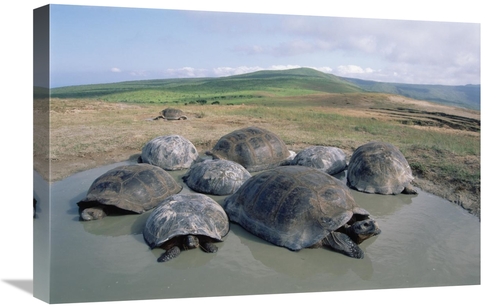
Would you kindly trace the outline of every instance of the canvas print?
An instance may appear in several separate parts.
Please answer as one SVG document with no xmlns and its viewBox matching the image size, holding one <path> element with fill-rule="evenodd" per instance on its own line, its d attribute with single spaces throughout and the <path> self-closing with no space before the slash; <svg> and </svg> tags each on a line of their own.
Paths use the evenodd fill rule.
<svg viewBox="0 0 500 308">
<path fill-rule="evenodd" d="M 34 296 L 47 303 L 70 303 L 361 290 L 480 285 L 480 24 L 472 23 L 396 20 L 65 5 L 49 5 L 34 9 L 33 194 Z"/>
</svg>

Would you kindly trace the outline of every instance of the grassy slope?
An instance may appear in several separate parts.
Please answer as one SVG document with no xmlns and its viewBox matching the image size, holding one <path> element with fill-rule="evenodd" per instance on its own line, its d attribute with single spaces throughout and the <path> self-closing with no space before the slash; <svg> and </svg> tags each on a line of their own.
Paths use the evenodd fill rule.
<svg viewBox="0 0 500 308">
<path fill-rule="evenodd" d="M 397 94 L 415 99 L 426 100 L 442 104 L 462 107 L 474 110 L 480 110 L 480 85 L 454 86 L 430 85 L 417 85 L 375 82 L 357 79 L 342 78 L 307 68 L 300 69 L 261 71 L 228 77 L 214 78 L 192 78 L 137 81 L 55 88 L 51 90 L 52 97 L 63 98 L 97 98 L 107 101 L 115 101 L 141 103 L 163 103 L 167 102 L 186 103 L 203 99 L 209 102 L 218 101 L 222 103 L 231 101 L 232 105 L 251 100 L 253 104 L 264 96 L 293 96 L 317 93 L 359 93 L 364 92 Z"/>
<path fill-rule="evenodd" d="M 59 98 L 97 98 L 109 101 L 144 103 L 157 103 L 172 102 L 185 103 L 202 99 L 209 101 L 222 101 L 231 99 L 233 104 L 235 98 L 254 99 L 265 96 L 294 96 L 321 92 L 330 93 L 341 93 L 364 92 L 360 88 L 335 76 L 310 69 L 295 69 L 284 71 L 264 71 L 228 77 L 216 78 L 171 79 L 159 80 L 137 81 L 92 85 L 63 87 L 51 90 L 51 96 Z M 240 99 L 239 102 L 245 101 Z"/>
</svg>

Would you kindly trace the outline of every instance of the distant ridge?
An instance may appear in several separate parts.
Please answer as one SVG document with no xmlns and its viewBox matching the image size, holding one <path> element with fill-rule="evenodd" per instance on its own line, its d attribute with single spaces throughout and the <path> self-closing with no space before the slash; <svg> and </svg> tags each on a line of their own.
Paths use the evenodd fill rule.
<svg viewBox="0 0 500 308">
<path fill-rule="evenodd" d="M 392 83 L 379 82 L 350 78 L 343 78 L 344 80 L 352 83 L 358 86 L 362 89 L 369 92 L 396 94 L 419 100 L 424 100 L 446 105 L 461 107 L 474 110 L 480 110 L 480 85 L 447 86 L 445 85 L 424 85 L 414 84 Z"/>
<path fill-rule="evenodd" d="M 355 93 L 366 92 L 396 94 L 419 100 L 425 100 L 441 104 L 461 107 L 476 110 L 480 110 L 480 85 L 453 86 L 435 85 L 421 85 L 379 82 L 357 79 L 340 77 L 309 68 L 298 68 L 285 70 L 264 70 L 243 74 L 224 77 L 200 78 L 183 78 L 131 81 L 102 84 L 62 87 L 51 89 L 51 96 L 62 98 L 96 98 L 141 91 L 162 91 L 198 95 L 205 93 L 254 93 L 260 91 L 272 92 L 278 89 L 301 91 L 309 93 L 321 92 L 328 93 Z"/>
<path fill-rule="evenodd" d="M 226 77 L 221 77 L 224 78 L 270 78 L 289 77 L 294 76 L 299 77 L 307 77 L 328 78 L 338 82 L 343 82 L 340 77 L 330 74 L 324 73 L 320 71 L 310 68 L 293 68 L 295 69 L 277 70 L 261 70 L 249 73 L 248 73 Z"/>
</svg>

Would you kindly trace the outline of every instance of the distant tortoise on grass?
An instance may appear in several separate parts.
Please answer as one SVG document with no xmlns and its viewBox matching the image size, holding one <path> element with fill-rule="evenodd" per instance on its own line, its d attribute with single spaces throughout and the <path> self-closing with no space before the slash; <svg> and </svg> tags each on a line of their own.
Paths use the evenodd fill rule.
<svg viewBox="0 0 500 308">
<path fill-rule="evenodd" d="M 169 120 L 186 120 L 188 119 L 184 112 L 181 110 L 173 108 L 166 108 L 159 113 L 161 114 L 153 119 L 154 120 L 162 119 Z"/>
<path fill-rule="evenodd" d="M 344 152 L 340 149 L 336 147 L 324 146 L 311 146 L 297 153 L 297 154 L 291 163 L 291 165 L 298 165 L 311 167 L 316 168 L 329 174 L 333 175 L 345 170 L 347 166 L 346 156 Z"/>
<path fill-rule="evenodd" d="M 233 193 L 247 180 L 251 177 L 251 173 L 238 163 L 227 160 L 205 160 L 205 161 L 194 164 L 183 177 L 184 182 L 192 189 L 197 192 L 218 195 L 228 195 Z"/>
<path fill-rule="evenodd" d="M 384 194 L 397 194 L 401 193 L 410 194 L 417 194 L 416 190 L 411 184 L 413 178 L 411 169 L 406 159 L 396 146 L 383 142 L 370 142 L 359 147 L 355 150 L 350 160 L 347 173 L 347 184 L 351 187 L 362 192 Z"/>
<path fill-rule="evenodd" d="M 190 141 L 183 137 L 178 135 L 169 135 L 167 136 L 160 136 L 152 139 L 143 146 L 141 155 L 138 159 L 138 162 L 146 163 L 157 166 L 169 171 L 187 169 L 191 167 L 191 165 L 199 159 L 199 155 L 195 146 Z"/>
<path fill-rule="evenodd" d="M 229 232 L 229 222 L 226 214 L 220 205 L 209 197 L 202 194 L 178 194 L 165 199 L 158 207 L 153 210 L 146 222 L 143 232 L 144 239 L 151 249 L 160 247 L 166 250 L 156 261 L 161 262 L 168 261 L 176 257 L 184 250 L 200 247 L 204 251 L 210 253 L 215 253 L 218 249 L 215 243 L 223 241 L 223 237 Z"/>
<path fill-rule="evenodd" d="M 179 192 L 183 189 L 168 172 L 158 167 L 146 164 L 129 165 L 120 166 L 110 170 L 95 179 L 88 190 L 86 197 L 77 203 L 80 209 L 80 215 L 81 219 L 86 221 L 100 219 L 112 213 L 117 214 L 121 214 L 142 213 L 155 207 L 164 199 L 169 196 Z"/>
<path fill-rule="evenodd" d="M 260 171 L 278 166 L 287 163 L 290 159 L 291 153 L 282 139 L 275 134 L 265 129 L 257 127 L 249 127 L 236 130 L 220 138 L 211 151 L 205 153 L 214 157 L 214 159 L 224 159 L 233 161 L 239 163 L 249 171 L 252 172 Z"/>
<path fill-rule="evenodd" d="M 225 199 L 223 206 L 230 220 L 238 224 L 251 233 L 275 245 L 285 247 L 293 251 L 297 251 L 306 248 L 329 247 L 335 251 L 354 258 L 364 258 L 364 253 L 358 244 L 371 237 L 377 235 L 381 232 L 376 222 L 369 218 L 369 213 L 364 209 L 358 206 L 352 196 L 348 187 L 339 180 L 318 169 L 301 166 L 283 166 L 254 175 L 237 192 Z"/>
</svg>

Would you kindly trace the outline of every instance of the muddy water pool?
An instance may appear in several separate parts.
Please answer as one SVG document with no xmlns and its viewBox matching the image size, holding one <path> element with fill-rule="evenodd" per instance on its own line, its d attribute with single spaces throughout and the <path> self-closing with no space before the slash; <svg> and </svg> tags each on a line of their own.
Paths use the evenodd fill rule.
<svg viewBox="0 0 500 308">
<path fill-rule="evenodd" d="M 366 256 L 363 260 L 352 259 L 326 249 L 306 249 L 296 252 L 272 245 L 250 234 L 236 224 L 231 224 L 231 230 L 215 254 L 207 254 L 198 249 L 182 252 L 178 258 L 165 263 L 156 263 L 163 249 L 149 249 L 142 238 L 142 229 L 149 214 L 107 217 L 98 221 L 83 222 L 79 220 L 77 202 L 83 199 L 93 180 L 111 168 L 131 162 L 124 162 L 78 173 L 50 186 L 50 196 L 44 196 L 44 191 L 34 191 L 40 198 L 34 223 L 35 272 L 41 271 L 46 280 L 35 280 L 34 290 L 48 288 L 50 303 L 60 303 L 238 295 L 399 288 L 470 285 L 480 285 L 480 223 L 478 218 L 446 200 L 420 190 L 418 195 L 383 196 L 352 191 L 355 200 L 376 219 L 382 231 L 380 235 L 361 244 Z M 50 247 L 36 242 L 50 228 Z M 182 184 L 183 171 L 170 173 Z M 184 183 L 183 193 L 192 193 Z M 226 198 L 212 196 L 220 203 Z M 338 178 L 345 180 L 342 173 Z"/>
</svg>

